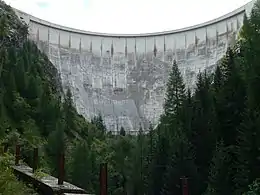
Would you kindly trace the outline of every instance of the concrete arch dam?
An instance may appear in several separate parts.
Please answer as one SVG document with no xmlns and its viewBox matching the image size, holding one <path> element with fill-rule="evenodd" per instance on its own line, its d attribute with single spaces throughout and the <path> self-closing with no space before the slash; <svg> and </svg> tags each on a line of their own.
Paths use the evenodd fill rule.
<svg viewBox="0 0 260 195">
<path fill-rule="evenodd" d="M 139 128 L 140 124 L 147 128 L 148 122 L 156 124 L 160 115 L 163 110 L 164 94 L 169 72 L 173 59 L 176 59 L 186 85 L 190 87 L 194 87 L 198 72 L 206 70 L 210 72 L 214 70 L 216 66 L 216 62 L 224 55 L 229 43 L 234 37 L 242 26 L 244 14 L 249 14 L 252 8 L 254 1 L 253 1 L 234 11 L 214 20 L 194 26 L 178 30 L 157 33 L 124 35 L 114 34 L 106 34 L 90 32 L 70 28 L 54 24 L 40 19 L 18 10 L 15 10 L 18 16 L 28 24 L 29 28 L 29 38 L 35 42 L 40 50 L 46 53 L 51 62 L 55 65 L 61 76 L 62 84 L 64 88 L 70 87 L 74 100 L 78 112 L 89 119 L 100 112 L 103 117 L 109 131 L 116 132 L 122 126 L 131 133 L 135 133 Z"/>
</svg>

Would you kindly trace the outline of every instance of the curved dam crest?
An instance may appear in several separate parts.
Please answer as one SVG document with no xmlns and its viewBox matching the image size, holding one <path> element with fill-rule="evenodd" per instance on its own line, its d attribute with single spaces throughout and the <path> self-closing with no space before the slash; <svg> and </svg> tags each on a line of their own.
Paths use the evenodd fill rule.
<svg viewBox="0 0 260 195">
<path fill-rule="evenodd" d="M 75 105 L 79 113 L 88 119 L 100 113 L 103 117 L 108 130 L 117 133 L 122 125 L 131 134 L 136 134 L 141 124 L 144 129 L 147 129 L 149 122 L 156 124 L 163 109 L 164 96 L 166 85 L 173 60 L 175 59 L 183 76 L 186 86 L 192 88 L 195 86 L 198 73 L 205 70 L 212 73 L 215 69 L 217 61 L 222 58 L 226 51 L 229 44 L 235 37 L 242 26 L 244 14 L 249 14 L 255 1 L 255 0 L 242 7 L 226 15 L 211 21 L 191 27 L 172 31 L 145 34 L 123 35 L 109 34 L 89 32 L 57 25 L 40 19 L 23 12 L 15 9 L 15 11 L 20 18 L 28 24 L 29 28 L 29 38 L 35 42 L 40 50 L 44 52 L 59 71 L 61 77 L 63 88 L 70 88 L 72 92 Z"/>
</svg>

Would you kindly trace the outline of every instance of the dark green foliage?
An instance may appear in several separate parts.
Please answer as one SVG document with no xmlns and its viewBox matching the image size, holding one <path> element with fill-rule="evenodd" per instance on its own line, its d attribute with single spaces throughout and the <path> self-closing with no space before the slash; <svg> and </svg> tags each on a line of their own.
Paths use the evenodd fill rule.
<svg viewBox="0 0 260 195">
<path fill-rule="evenodd" d="M 105 128 L 104 122 L 100 113 L 99 115 L 94 117 L 91 121 L 91 123 L 95 125 L 99 131 L 104 132 L 106 131 L 106 126 Z"/>
<path fill-rule="evenodd" d="M 173 140 L 171 140 L 171 151 L 169 154 L 168 163 L 167 163 L 163 181 L 163 186 L 161 192 L 162 195 L 178 194 L 181 193 L 180 178 L 184 176 L 192 179 L 194 183 L 196 182 L 197 170 L 197 169 L 194 163 L 194 155 L 189 142 L 186 137 L 185 132 L 181 131 L 177 131 L 176 130 L 175 135 Z M 194 188 L 192 190 L 193 194 L 197 193 L 196 187 L 194 184 Z"/>
<path fill-rule="evenodd" d="M 86 142 L 81 142 L 83 143 L 77 143 L 73 152 L 70 173 L 70 177 L 73 182 L 77 185 L 90 191 L 94 191 L 94 186 L 92 185 L 96 183 L 92 181 L 96 179 L 95 176 L 96 173 L 92 171 L 96 169 L 95 165 L 96 163 L 93 158 L 93 156 L 89 147 Z"/>
<path fill-rule="evenodd" d="M 221 139 L 221 141 L 217 143 L 215 151 L 213 155 L 212 161 L 210 167 L 208 185 L 207 189 L 206 194 L 213 195 L 221 195 L 219 194 L 227 195 L 231 193 L 233 193 L 229 191 L 230 187 L 228 181 L 228 168 L 227 164 L 229 160 L 228 148 L 225 148 L 224 143 Z"/>
<path fill-rule="evenodd" d="M 17 180 L 15 175 L 14 175 L 12 170 L 10 166 L 10 161 L 14 159 L 14 157 L 9 154 L 4 155 L 6 156 L 1 156 L 0 161 L 0 194 L 9 195 L 17 195 L 15 194 L 24 195 L 33 194 L 37 195 L 37 193 L 30 189 L 24 184 L 18 181 Z"/>
<path fill-rule="evenodd" d="M 260 184 L 259 179 L 255 180 L 249 187 L 249 191 L 243 194 L 244 195 L 256 195 L 260 194 Z"/>
<path fill-rule="evenodd" d="M 259 189 L 260 165 L 260 73 L 260 0 L 256 3 L 250 18 L 245 17 L 243 26 L 235 44 L 227 50 L 226 54 L 221 60 L 213 75 L 209 75 L 203 72 L 198 75 L 197 84 L 194 90 L 186 89 L 176 61 L 174 61 L 167 85 L 164 108 L 164 112 L 156 128 L 150 126 L 149 133 L 141 125 L 137 136 L 128 135 L 122 126 L 117 136 L 108 133 L 101 114 L 92 118 L 90 123 L 77 113 L 70 88 L 63 93 L 59 76 L 56 69 L 31 41 L 26 40 L 27 32 L 26 26 L 20 23 L 10 8 L 0 1 L 0 6 L 4 11 L 0 13 L 0 133 L 2 140 L 11 144 L 22 143 L 25 147 L 23 154 L 27 163 L 31 164 L 31 155 L 32 147 L 39 147 L 41 152 L 41 166 L 52 174 L 57 175 L 59 154 L 65 153 L 66 163 L 66 179 L 92 193 L 99 194 L 99 164 L 108 162 L 108 187 L 109 194 L 118 195 L 124 194 L 137 195 L 167 195 L 181 193 L 181 177 L 188 177 L 190 194 L 195 195 L 225 195 L 258 194 Z M 10 29 L 15 29 L 14 34 L 10 33 Z"/>
<path fill-rule="evenodd" d="M 119 134 L 123 136 L 127 135 L 126 134 L 125 130 L 122 126 L 120 129 L 120 133 Z"/>
<path fill-rule="evenodd" d="M 176 61 L 174 61 L 173 64 L 172 69 L 170 73 L 169 78 L 167 85 L 165 102 L 164 106 L 165 114 L 166 117 L 170 117 L 174 115 L 176 115 L 177 116 L 179 112 L 184 100 L 185 100 L 185 85 L 184 85 L 182 77 L 177 65 Z"/>
</svg>

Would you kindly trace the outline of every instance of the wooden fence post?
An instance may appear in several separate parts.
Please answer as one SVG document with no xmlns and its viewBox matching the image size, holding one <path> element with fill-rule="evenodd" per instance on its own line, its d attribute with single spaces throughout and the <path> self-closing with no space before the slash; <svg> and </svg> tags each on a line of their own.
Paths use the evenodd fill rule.
<svg viewBox="0 0 260 195">
<path fill-rule="evenodd" d="M 7 143 L 3 142 L 5 143 L 1 143 L 1 152 L 0 150 L 1 155 L 6 153 L 8 149 L 8 147 Z"/>
<path fill-rule="evenodd" d="M 15 165 L 18 166 L 19 165 L 20 155 L 20 145 L 18 145 L 20 144 L 16 145 L 16 150 L 15 161 Z"/>
<path fill-rule="evenodd" d="M 32 166 L 33 170 L 33 174 L 35 172 L 38 166 L 38 148 L 34 148 L 33 153 L 33 168 Z"/>
<path fill-rule="evenodd" d="M 107 195 L 107 163 L 102 163 L 100 166 L 100 195 Z"/>
<path fill-rule="evenodd" d="M 4 143 L 3 146 L 3 151 L 5 154 L 8 150 L 8 143 Z"/>
<path fill-rule="evenodd" d="M 59 170 L 58 181 L 58 185 L 63 185 L 64 179 L 64 175 L 65 169 L 64 171 L 65 166 L 65 162 L 64 162 L 65 160 L 64 153 L 62 153 L 60 154 L 59 163 Z"/>
<path fill-rule="evenodd" d="M 181 179 L 182 187 L 182 195 L 189 195 L 188 184 L 188 178 L 184 176 L 179 179 Z"/>
</svg>

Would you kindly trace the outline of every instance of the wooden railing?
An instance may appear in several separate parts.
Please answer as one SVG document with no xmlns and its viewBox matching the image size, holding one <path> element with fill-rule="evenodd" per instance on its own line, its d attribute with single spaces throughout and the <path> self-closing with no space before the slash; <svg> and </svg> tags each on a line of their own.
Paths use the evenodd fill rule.
<svg viewBox="0 0 260 195">
<path fill-rule="evenodd" d="M 21 157 L 21 145 L 15 145 L 15 159 L 11 166 L 14 172 L 18 179 L 26 183 L 32 184 L 35 190 L 39 191 L 42 195 L 68 195 L 77 194 L 86 195 L 88 194 L 85 190 L 74 185 L 64 181 L 65 173 L 65 157 L 64 153 L 60 153 L 59 162 L 58 179 L 50 175 L 46 174 L 40 178 L 37 178 L 35 175 L 39 163 L 38 148 L 33 148 L 33 157 L 32 168 L 24 164 L 20 163 Z M 100 164 L 100 195 L 107 195 L 107 163 Z M 8 145 L 4 143 L 3 149 L 3 153 L 6 153 L 8 150 Z"/>
</svg>

